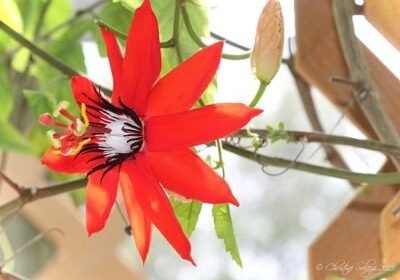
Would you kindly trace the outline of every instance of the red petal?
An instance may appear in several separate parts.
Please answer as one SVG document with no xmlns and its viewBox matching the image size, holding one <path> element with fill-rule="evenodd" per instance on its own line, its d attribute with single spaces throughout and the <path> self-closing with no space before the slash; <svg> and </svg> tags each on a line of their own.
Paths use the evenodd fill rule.
<svg viewBox="0 0 400 280">
<path fill-rule="evenodd" d="M 126 181 L 130 181 L 136 194 L 139 199 L 139 202 L 146 215 L 150 218 L 152 222 L 179 254 L 182 258 L 193 262 L 190 252 L 191 250 L 190 242 L 185 235 L 175 215 L 168 199 L 161 187 L 149 169 L 142 155 L 139 154 L 135 160 L 128 160 L 122 165 L 120 179 Z"/>
<path fill-rule="evenodd" d="M 112 73 L 113 77 L 113 85 L 112 104 L 118 104 L 118 99 L 122 91 L 122 73 L 123 57 L 115 35 L 110 31 L 104 28 L 101 28 L 101 32 L 107 49 L 107 53 Z"/>
<path fill-rule="evenodd" d="M 100 231 L 104 227 L 109 215 L 116 198 L 117 192 L 119 168 L 114 168 L 109 171 L 105 173 L 101 170 L 89 175 L 87 188 L 86 201 L 86 227 L 89 235 L 96 232 Z"/>
<path fill-rule="evenodd" d="M 252 118 L 260 114 L 263 110 L 250 108 L 242 104 L 235 103 L 218 104 L 210 105 L 189 111 L 161 116 L 153 117 L 147 120 L 145 127 L 146 131 L 146 140 L 147 149 L 151 152 L 156 152 L 176 150 L 210 142 L 229 135 L 246 125 Z"/>
<path fill-rule="evenodd" d="M 98 100 L 98 95 L 95 89 L 95 86 L 92 81 L 82 76 L 73 76 L 71 79 L 71 86 L 74 96 L 75 99 L 79 106 L 82 103 L 88 104 L 92 104 L 94 102 L 91 100 Z"/>
<path fill-rule="evenodd" d="M 46 151 L 41 160 L 42 164 L 44 164 L 54 171 L 58 172 L 69 173 L 86 173 L 92 169 L 93 167 L 102 162 L 102 160 L 90 161 L 89 160 L 97 156 L 99 154 L 93 153 L 80 155 L 78 156 L 74 155 L 66 156 L 62 155 L 59 151 L 51 147 Z"/>
<path fill-rule="evenodd" d="M 88 79 L 82 76 L 73 76 L 71 79 L 71 87 L 76 101 L 79 107 L 83 103 L 89 106 L 86 106 L 88 112 L 87 117 L 88 115 L 89 120 L 96 120 L 100 117 L 99 110 L 96 109 L 99 105 L 95 102 L 99 102 L 99 94 L 96 90 L 96 86 Z M 97 107 L 93 109 L 89 107 L 91 106 Z"/>
<path fill-rule="evenodd" d="M 127 106 L 131 107 L 141 116 L 144 114 L 147 103 L 147 97 L 151 88 L 158 77 L 161 67 L 161 63 L 158 26 L 157 20 L 151 8 L 150 0 L 145 0 L 141 7 L 136 10 L 133 21 L 128 34 L 128 38 L 126 44 L 126 52 L 123 67 L 123 72 L 124 92 L 122 96 L 122 100 Z"/>
<path fill-rule="evenodd" d="M 190 149 L 178 151 L 159 153 L 147 153 L 146 158 L 150 165 L 154 173 L 163 186 L 168 189 L 187 198 L 215 204 L 220 203 L 231 203 L 238 206 L 239 204 L 225 181 L 211 168 Z"/>
<path fill-rule="evenodd" d="M 146 261 L 148 254 L 150 246 L 151 240 L 151 222 L 149 218 L 145 214 L 140 204 L 139 198 L 136 194 L 132 185 L 132 183 L 129 177 L 120 175 L 120 181 L 124 202 L 126 207 L 130 222 L 134 238 L 139 252 L 142 259 L 143 263 Z"/>
<path fill-rule="evenodd" d="M 223 45 L 223 42 L 220 42 L 201 50 L 171 71 L 160 80 L 156 84 L 149 95 L 148 106 L 146 113 L 146 117 L 179 112 L 189 110 L 200 97 L 212 80 L 216 72 L 220 62 Z"/>
</svg>

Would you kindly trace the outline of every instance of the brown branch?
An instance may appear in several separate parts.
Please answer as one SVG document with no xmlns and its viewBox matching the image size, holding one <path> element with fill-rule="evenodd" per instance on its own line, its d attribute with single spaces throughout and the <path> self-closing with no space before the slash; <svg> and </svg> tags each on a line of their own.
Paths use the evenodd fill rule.
<svg viewBox="0 0 400 280">
<path fill-rule="evenodd" d="M 0 172 L 0 180 L 3 180 L 5 182 L 20 195 L 22 195 L 24 191 L 24 188 L 20 186 L 15 182 L 12 180 L 1 171 Z"/>
<path fill-rule="evenodd" d="M 37 200 L 53 196 L 63 193 L 75 190 L 86 186 L 86 179 L 80 179 L 78 180 L 70 181 L 49 186 L 41 188 L 31 187 L 33 188 L 23 188 L 18 198 L 12 200 L 0 206 L 0 218 L 22 207 L 26 204 Z"/>
<path fill-rule="evenodd" d="M 360 85 L 359 87 L 354 87 L 353 92 L 357 101 L 369 122 L 382 142 L 399 145 L 400 140 L 396 130 L 386 113 L 380 100 L 380 93 L 369 72 L 368 66 L 360 48 L 358 39 L 355 34 L 352 18 L 353 15 L 357 13 L 357 8 L 353 1 L 332 0 L 334 18 L 339 39 L 342 50 L 349 72 L 351 80 Z M 397 169 L 400 169 L 400 158 L 391 158 Z M 359 97 L 362 92 L 362 98 Z"/>
</svg>

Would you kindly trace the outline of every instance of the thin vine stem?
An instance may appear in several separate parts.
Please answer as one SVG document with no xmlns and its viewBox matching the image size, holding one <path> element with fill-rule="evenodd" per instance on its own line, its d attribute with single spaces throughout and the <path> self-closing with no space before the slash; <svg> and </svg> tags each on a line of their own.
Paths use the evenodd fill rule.
<svg viewBox="0 0 400 280">
<path fill-rule="evenodd" d="M 190 21 L 190 18 L 187 10 L 184 3 L 181 6 L 182 14 L 182 18 L 185 25 L 187 29 L 188 33 L 191 38 L 198 46 L 202 48 L 207 47 L 207 46 L 196 33 Z M 250 51 L 242 54 L 230 54 L 224 53 L 222 54 L 222 58 L 232 60 L 241 60 L 249 58 L 251 54 L 251 52 Z"/>
<path fill-rule="evenodd" d="M 223 157 L 223 149 L 222 142 L 221 140 L 217 140 L 215 143 L 216 147 L 217 147 L 218 155 L 218 164 L 217 168 L 221 168 L 222 174 L 222 178 L 226 179 L 225 178 L 225 169 Z"/>
<path fill-rule="evenodd" d="M 80 73 L 69 66 L 63 63 L 63 62 L 37 46 L 29 40 L 11 28 L 0 19 L 0 29 L 2 30 L 12 38 L 20 44 L 31 51 L 31 53 L 39 57 L 67 76 L 80 75 Z"/>
<path fill-rule="evenodd" d="M 257 91 L 249 105 L 249 107 L 250 107 L 254 108 L 259 102 L 264 94 L 267 87 L 269 83 L 265 82 L 266 81 L 259 80 L 259 86 Z"/>
<path fill-rule="evenodd" d="M 297 142 L 300 141 L 321 143 L 342 145 L 349 146 L 371 150 L 379 152 L 397 157 L 400 157 L 400 146 L 392 144 L 383 143 L 379 141 L 373 140 L 366 140 L 343 136 L 333 135 L 317 132 L 294 131 L 290 130 L 281 131 L 286 135 L 292 140 Z M 268 131 L 265 129 L 251 129 L 251 133 L 255 133 L 261 137 L 265 138 L 269 138 Z M 243 129 L 232 135 L 234 137 L 240 137 L 249 138 L 254 137 L 245 129 Z"/>
<path fill-rule="evenodd" d="M 109 1 L 107 0 L 100 0 L 96 2 L 95 2 L 91 5 L 86 7 L 86 8 L 76 11 L 74 15 L 65 21 L 55 26 L 46 32 L 37 37 L 35 41 L 38 42 L 49 39 L 52 35 L 65 28 L 69 26 L 80 18 L 87 14 L 92 12 L 95 9 L 102 5 L 107 3 Z M 14 48 L 7 51 L 6 56 L 10 57 L 14 55 L 23 47 L 19 46 L 18 46 Z"/>
<path fill-rule="evenodd" d="M 266 165 L 293 169 L 319 175 L 343 179 L 356 183 L 362 183 L 382 185 L 391 185 L 400 183 L 400 172 L 383 173 L 375 174 L 354 172 L 335 168 L 325 167 L 310 164 L 297 161 L 295 163 L 294 161 L 276 157 L 272 157 L 253 152 L 236 146 L 224 141 L 223 145 L 224 149 L 242 157 L 256 162 L 262 165 Z"/>
</svg>

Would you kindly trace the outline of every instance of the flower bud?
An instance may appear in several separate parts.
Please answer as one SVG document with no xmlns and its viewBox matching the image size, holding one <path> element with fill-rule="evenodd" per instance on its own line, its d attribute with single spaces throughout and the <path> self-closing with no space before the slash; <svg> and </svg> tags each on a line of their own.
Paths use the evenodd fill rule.
<svg viewBox="0 0 400 280">
<path fill-rule="evenodd" d="M 252 69 L 257 78 L 265 83 L 269 83 L 275 75 L 280 66 L 282 58 L 284 33 L 283 17 L 280 4 L 278 0 L 269 0 L 262 12 L 258 24 L 254 47 L 251 56 L 251 61 Z"/>
</svg>

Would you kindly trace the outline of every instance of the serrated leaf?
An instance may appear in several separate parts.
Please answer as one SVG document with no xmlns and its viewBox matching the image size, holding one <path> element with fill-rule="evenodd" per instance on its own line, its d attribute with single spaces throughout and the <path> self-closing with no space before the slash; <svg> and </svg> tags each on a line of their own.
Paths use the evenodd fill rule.
<svg viewBox="0 0 400 280">
<path fill-rule="evenodd" d="M 215 230 L 218 238 L 222 239 L 224 243 L 226 251 L 229 252 L 233 260 L 242 268 L 242 262 L 236 240 L 230 212 L 229 205 L 227 204 L 220 204 L 218 205 L 214 205 L 212 210 L 214 221 Z"/>
<path fill-rule="evenodd" d="M 19 131 L 6 121 L 0 121 L 0 149 L 8 150 L 12 150 L 21 152 L 30 153 L 36 153 L 37 151 L 26 139 Z"/>
<path fill-rule="evenodd" d="M 201 210 L 202 206 L 202 203 L 195 201 L 190 201 L 186 202 L 176 199 L 172 196 L 170 200 L 173 207 L 175 213 L 185 233 L 189 238 L 194 231 L 196 227 Z"/>
</svg>

